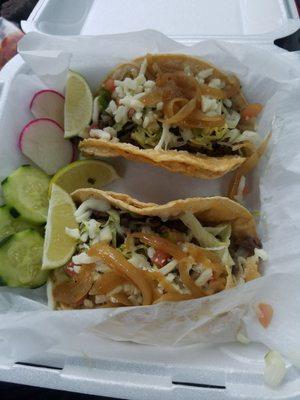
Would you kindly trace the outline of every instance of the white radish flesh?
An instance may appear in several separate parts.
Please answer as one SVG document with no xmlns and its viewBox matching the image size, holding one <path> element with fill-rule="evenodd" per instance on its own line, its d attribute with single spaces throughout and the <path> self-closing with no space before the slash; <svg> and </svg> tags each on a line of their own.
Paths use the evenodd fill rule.
<svg viewBox="0 0 300 400">
<path fill-rule="evenodd" d="M 75 148 L 69 140 L 64 140 L 64 131 L 55 121 L 45 118 L 41 118 L 36 120 L 33 120 L 26 125 L 20 135 L 19 140 L 19 146 L 23 154 L 33 161 L 38 166 L 49 175 L 53 175 L 60 169 L 70 163 L 74 158 L 75 154 Z"/>
<path fill-rule="evenodd" d="M 53 90 L 41 90 L 35 94 L 31 102 L 30 106 L 30 110 L 36 118 L 47 118 L 51 119 L 55 121 L 62 127 L 64 127 L 64 107 L 65 99 L 63 95 Z"/>
</svg>

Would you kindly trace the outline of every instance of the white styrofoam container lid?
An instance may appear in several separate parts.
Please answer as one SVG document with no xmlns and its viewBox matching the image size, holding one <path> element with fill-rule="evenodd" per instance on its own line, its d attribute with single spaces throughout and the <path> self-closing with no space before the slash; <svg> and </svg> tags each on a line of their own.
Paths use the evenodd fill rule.
<svg viewBox="0 0 300 400">
<path fill-rule="evenodd" d="M 147 29 L 155 29 L 178 41 L 189 44 L 195 42 L 204 37 L 216 37 L 229 38 L 233 40 L 246 40 L 272 41 L 281 36 L 286 36 L 299 28 L 299 18 L 296 5 L 294 0 L 179 0 L 64 0 L 40 0 L 27 21 L 22 24 L 24 31 L 37 31 L 52 35 L 89 35 L 110 34 Z"/>
</svg>

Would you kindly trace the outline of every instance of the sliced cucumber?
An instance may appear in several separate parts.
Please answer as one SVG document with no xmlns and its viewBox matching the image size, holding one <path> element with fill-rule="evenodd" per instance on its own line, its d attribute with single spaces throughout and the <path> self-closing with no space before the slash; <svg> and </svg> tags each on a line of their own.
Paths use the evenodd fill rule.
<svg viewBox="0 0 300 400">
<path fill-rule="evenodd" d="M 21 218 L 19 212 L 13 208 L 8 207 L 7 205 L 2 205 L 4 206 L 0 206 L 0 241 L 9 236 L 13 234 L 29 228 L 36 229 L 42 233 L 42 230 L 40 226 L 36 226 L 33 224 Z"/>
<path fill-rule="evenodd" d="M 4 198 L 8 206 L 17 210 L 21 217 L 28 221 L 35 223 L 46 223 L 48 206 L 48 191 L 50 179 L 45 173 L 40 170 L 29 165 L 27 165 L 19 168 L 3 181 L 2 184 Z"/>
<path fill-rule="evenodd" d="M 40 234 L 34 230 L 28 229 L 12 235 L 5 239 L 0 244 L 0 280 L 7 285 L 13 287 L 24 287 L 33 288 L 41 286 L 47 281 L 48 273 L 41 270 L 43 247 L 44 240 Z"/>
</svg>

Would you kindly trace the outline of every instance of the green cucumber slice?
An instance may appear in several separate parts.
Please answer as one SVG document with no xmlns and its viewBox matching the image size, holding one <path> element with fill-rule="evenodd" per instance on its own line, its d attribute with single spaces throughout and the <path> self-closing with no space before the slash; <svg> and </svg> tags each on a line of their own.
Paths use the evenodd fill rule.
<svg viewBox="0 0 300 400">
<path fill-rule="evenodd" d="M 29 228 L 36 229 L 42 233 L 40 226 L 36 226 L 33 224 L 21 218 L 19 213 L 16 209 L 8 207 L 7 205 L 2 205 L 4 206 L 0 206 L 0 241 L 9 236 L 13 234 Z"/>
<path fill-rule="evenodd" d="M 38 287 L 46 283 L 49 272 L 41 270 L 43 247 L 44 240 L 39 233 L 32 229 L 28 229 L 21 232 L 16 233 L 8 237 L 0 242 L 0 281 L 11 287 L 22 287 L 33 288 Z"/>
<path fill-rule="evenodd" d="M 1 183 L 3 191 L 4 198 L 8 206 L 14 208 L 20 215 L 25 220 L 35 223 L 46 223 L 48 206 L 48 191 L 50 179 L 45 173 L 40 170 L 29 165 L 27 165 L 19 168 L 15 171 Z"/>
</svg>

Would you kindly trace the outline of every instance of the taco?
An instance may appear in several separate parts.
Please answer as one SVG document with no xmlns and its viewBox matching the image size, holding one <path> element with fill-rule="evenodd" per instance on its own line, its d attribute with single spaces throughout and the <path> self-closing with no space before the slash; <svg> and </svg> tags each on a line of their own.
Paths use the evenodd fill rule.
<svg viewBox="0 0 300 400">
<path fill-rule="evenodd" d="M 263 107 L 259 104 L 249 104 L 242 93 L 239 80 L 234 76 L 221 71 L 211 64 L 198 58 L 185 55 L 170 54 L 154 55 L 149 54 L 115 68 L 105 79 L 94 101 L 93 123 L 85 132 L 85 138 L 80 144 L 81 151 L 88 156 L 122 156 L 130 160 L 145 162 L 160 166 L 174 172 L 179 172 L 191 176 L 210 179 L 219 177 L 237 168 L 255 152 L 260 140 L 259 136 L 255 130 L 255 119 Z"/>
<path fill-rule="evenodd" d="M 72 194 L 77 207 L 75 215 L 80 225 L 79 239 L 75 255 L 68 264 L 51 272 L 51 296 L 55 309 L 77 309 L 107 307 L 150 305 L 165 301 L 179 301 L 208 296 L 244 283 L 260 276 L 259 267 L 260 259 L 265 257 L 258 238 L 253 217 L 245 208 L 227 198 L 217 197 L 176 200 L 163 205 L 139 202 L 127 195 L 92 189 L 80 189 Z"/>
</svg>

